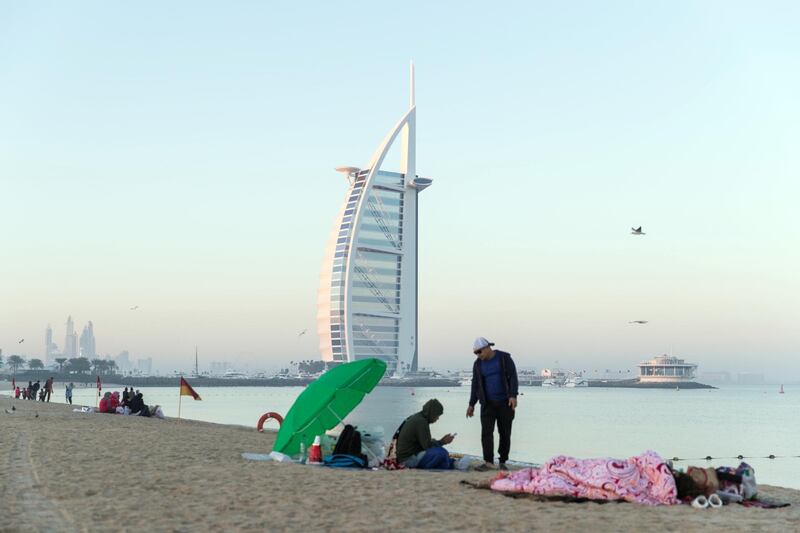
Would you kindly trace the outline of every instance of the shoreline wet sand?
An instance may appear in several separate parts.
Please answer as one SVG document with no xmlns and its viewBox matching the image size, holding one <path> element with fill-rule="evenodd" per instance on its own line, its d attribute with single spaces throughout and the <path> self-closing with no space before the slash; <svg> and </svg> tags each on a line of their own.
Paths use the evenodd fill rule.
<svg viewBox="0 0 800 533">
<path fill-rule="evenodd" d="M 598 531 L 792 531 L 800 521 L 800 491 L 762 485 L 759 489 L 762 495 L 792 503 L 792 507 L 768 510 L 731 506 L 718 510 L 697 510 L 688 506 L 648 507 L 630 504 L 558 503 L 515 499 L 461 485 L 460 480 L 481 481 L 492 475 L 474 472 L 435 473 L 414 471 L 366 472 L 242 460 L 241 452 L 268 453 L 276 434 L 260 433 L 250 428 L 174 419 L 161 420 L 115 415 L 74 413 L 71 406 L 4 399 L 0 403 L 0 517 L 0 531 L 176 531 L 335 530 L 372 531 L 398 528 L 425 531 L 525 531 L 536 530 L 563 531 L 587 530 Z"/>
</svg>

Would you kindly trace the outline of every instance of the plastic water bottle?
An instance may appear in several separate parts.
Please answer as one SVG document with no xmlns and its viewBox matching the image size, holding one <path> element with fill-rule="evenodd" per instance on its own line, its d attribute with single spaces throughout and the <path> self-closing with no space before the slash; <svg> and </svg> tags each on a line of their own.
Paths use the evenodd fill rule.
<svg viewBox="0 0 800 533">
<path fill-rule="evenodd" d="M 305 463 L 306 461 L 305 446 L 304 442 L 300 442 L 300 463 Z"/>
</svg>

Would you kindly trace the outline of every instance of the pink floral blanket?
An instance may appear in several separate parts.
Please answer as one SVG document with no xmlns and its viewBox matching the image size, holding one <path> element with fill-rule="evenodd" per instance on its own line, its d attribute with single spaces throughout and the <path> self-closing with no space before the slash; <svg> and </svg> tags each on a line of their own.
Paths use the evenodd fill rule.
<svg viewBox="0 0 800 533">
<path fill-rule="evenodd" d="M 540 495 L 567 496 L 597 500 L 620 500 L 647 505 L 676 504 L 677 489 L 672 474 L 662 458 L 652 450 L 624 460 L 606 458 L 594 459 L 580 459 L 564 456 L 558 456 L 551 459 L 538 468 L 528 468 L 502 475 L 491 482 L 491 489 L 504 492 L 522 492 Z"/>
</svg>

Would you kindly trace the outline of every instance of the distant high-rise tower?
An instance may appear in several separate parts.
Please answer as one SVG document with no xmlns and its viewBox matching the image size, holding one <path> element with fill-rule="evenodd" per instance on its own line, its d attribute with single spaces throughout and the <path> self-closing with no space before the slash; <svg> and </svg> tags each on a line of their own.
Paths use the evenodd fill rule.
<svg viewBox="0 0 800 533">
<path fill-rule="evenodd" d="M 80 337 L 80 356 L 92 359 L 96 357 L 96 351 L 95 338 L 93 332 L 93 324 L 90 320 L 84 328 Z"/>
<path fill-rule="evenodd" d="M 51 327 L 48 323 L 45 333 L 45 358 L 48 363 L 50 363 L 52 359 L 53 355 L 53 332 Z"/>
<path fill-rule="evenodd" d="M 64 357 L 71 358 L 77 357 L 77 335 L 74 330 L 74 323 L 71 316 L 69 316 L 66 323 L 66 333 L 64 347 Z"/>
<path fill-rule="evenodd" d="M 402 374 L 408 371 L 416 371 L 418 366 L 417 269 L 418 194 L 433 182 L 416 174 L 416 110 L 414 98 L 414 77 L 412 64 L 409 108 L 380 144 L 366 168 L 344 167 L 336 168 L 349 179 L 349 187 L 330 239 L 323 267 L 318 295 L 318 328 L 322 360 L 344 362 L 367 358 L 378 358 L 388 362 L 387 372 Z M 384 160 L 398 136 L 400 140 L 400 159 L 399 172 L 384 170 Z"/>
</svg>

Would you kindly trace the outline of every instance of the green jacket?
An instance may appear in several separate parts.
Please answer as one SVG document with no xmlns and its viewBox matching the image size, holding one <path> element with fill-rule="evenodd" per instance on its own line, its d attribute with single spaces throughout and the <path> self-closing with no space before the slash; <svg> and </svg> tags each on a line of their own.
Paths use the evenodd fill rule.
<svg viewBox="0 0 800 533">
<path fill-rule="evenodd" d="M 405 420 L 398 436 L 396 453 L 398 462 L 402 462 L 416 454 L 433 446 L 441 446 L 440 442 L 431 438 L 430 427 L 430 423 L 438 417 L 442 415 L 444 410 L 442 405 L 437 399 L 430 399 L 423 407 L 421 411 L 410 416 Z"/>
</svg>

